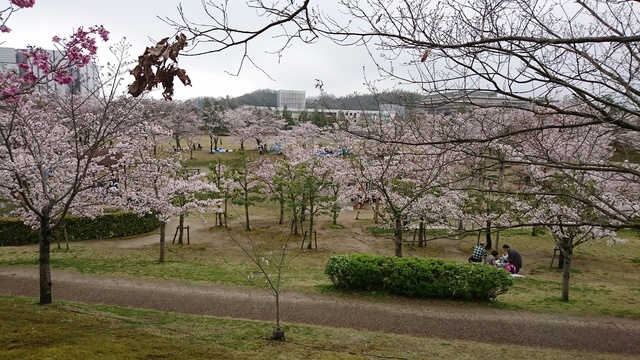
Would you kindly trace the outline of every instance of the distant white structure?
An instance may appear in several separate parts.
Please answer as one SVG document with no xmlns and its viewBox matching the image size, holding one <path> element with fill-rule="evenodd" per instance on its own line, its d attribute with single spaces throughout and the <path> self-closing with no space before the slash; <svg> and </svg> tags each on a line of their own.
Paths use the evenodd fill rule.
<svg viewBox="0 0 640 360">
<path fill-rule="evenodd" d="M 422 97 L 422 104 L 426 112 L 431 113 L 448 115 L 466 108 L 493 107 L 527 108 L 531 106 L 531 102 L 512 99 L 502 96 L 499 97 L 495 92 L 484 90 L 461 90 L 457 91 L 442 92 Z"/>
<path fill-rule="evenodd" d="M 69 84 L 59 84 L 54 81 L 49 81 L 33 89 L 38 92 L 48 92 L 52 91 L 62 95 L 72 94 L 87 95 L 96 91 L 99 87 L 99 72 L 95 64 L 91 63 L 86 66 L 74 69 L 71 71 L 74 81 Z M 4 47 L 0 47 L 0 67 L 4 70 L 15 70 L 20 74 L 25 72 L 18 67 L 18 64 L 25 61 L 24 57 L 19 51 L 19 49 Z M 57 62 L 63 54 L 55 50 L 44 50 L 49 53 L 49 58 L 51 62 Z M 44 76 L 40 69 L 34 66 L 33 71 L 36 77 Z"/>
<path fill-rule="evenodd" d="M 298 112 L 302 111 L 306 109 L 306 92 L 297 90 L 277 90 L 277 109 L 281 111 L 286 107 L 290 111 L 294 112 Z"/>
</svg>

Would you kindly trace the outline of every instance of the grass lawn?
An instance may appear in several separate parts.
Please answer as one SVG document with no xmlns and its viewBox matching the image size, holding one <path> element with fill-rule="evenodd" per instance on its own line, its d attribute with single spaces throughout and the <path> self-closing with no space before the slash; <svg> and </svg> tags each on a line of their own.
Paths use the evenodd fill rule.
<svg viewBox="0 0 640 360">
<path fill-rule="evenodd" d="M 265 329 L 273 328 L 273 324 L 254 321 L 183 315 L 171 313 L 59 302 L 49 306 L 36 305 L 29 299 L 0 296 L 0 358 L 5 359 L 188 359 L 490 359 L 507 357 L 517 359 L 622 359 L 626 357 L 573 351 L 541 349 L 522 346 L 485 344 L 466 341 L 451 341 L 313 326 L 286 325 L 286 342 L 269 342 L 265 336 Z"/>
<path fill-rule="evenodd" d="M 560 312 L 583 314 L 604 314 L 636 319 L 640 319 L 640 241 L 636 233 L 630 231 L 621 233 L 628 243 L 612 246 L 600 242 L 576 248 L 574 256 L 569 303 L 560 301 L 562 270 L 550 266 L 554 245 L 549 235 L 531 237 L 529 229 L 502 231 L 499 246 L 506 243 L 521 252 L 524 259 L 523 278 L 515 279 L 513 288 L 485 306 L 543 312 Z M 101 240 L 71 243 L 69 249 L 53 247 L 51 258 L 52 268 L 75 269 L 83 273 L 120 275 L 167 279 L 178 279 L 245 286 L 254 286 L 249 277 L 257 268 L 229 237 L 228 229 L 213 226 L 213 216 L 207 216 L 208 223 L 203 224 L 196 216 L 186 218 L 190 229 L 191 245 L 171 244 L 174 231 L 170 228 L 167 232 L 167 253 L 163 264 L 158 263 L 159 236 L 155 233 L 127 239 Z M 339 219 L 340 226 L 332 226 L 328 217 L 322 217 L 317 221 L 318 237 L 318 249 L 302 248 L 300 238 L 295 236 L 290 242 L 283 273 L 283 289 L 305 292 L 336 292 L 323 272 L 325 263 L 331 255 L 360 252 L 388 255 L 393 255 L 393 242 L 389 233 L 372 231 L 372 214 L 365 209 L 356 221 L 354 212 L 344 212 Z M 229 221 L 230 229 L 240 241 L 247 242 L 248 236 L 265 252 L 262 256 L 267 257 L 270 250 L 277 250 L 289 227 L 277 226 L 277 204 L 263 203 L 250 210 L 252 232 L 246 235 L 240 222 L 245 216 L 234 208 Z M 411 243 L 412 233 L 405 232 L 404 256 L 411 256 L 466 261 L 477 238 L 473 235 L 458 239 L 441 239 L 430 241 L 423 248 Z M 38 265 L 38 246 L 0 247 L 0 265 Z M 367 292 L 349 296 L 371 296 Z"/>
</svg>

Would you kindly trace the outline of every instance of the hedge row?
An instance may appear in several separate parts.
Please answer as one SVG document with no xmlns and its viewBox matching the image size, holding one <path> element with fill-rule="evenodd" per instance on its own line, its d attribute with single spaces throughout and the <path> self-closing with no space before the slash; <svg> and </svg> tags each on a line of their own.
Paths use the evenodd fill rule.
<svg viewBox="0 0 640 360">
<path fill-rule="evenodd" d="M 150 214 L 141 217 L 129 212 L 113 212 L 94 219 L 71 216 L 67 216 L 63 225 L 53 233 L 53 241 L 65 241 L 63 228 L 66 230 L 66 234 L 69 241 L 78 241 L 94 239 L 102 239 L 131 236 L 151 231 L 159 227 L 159 223 L 156 217 Z M 22 223 L 21 219 L 13 218 L 0 218 L 0 246 L 15 246 L 38 243 L 38 232 Z"/>
<path fill-rule="evenodd" d="M 330 257 L 325 267 L 325 272 L 336 287 L 355 290 L 376 290 L 404 296 L 427 298 L 444 298 L 485 301 L 494 299 L 499 295 L 505 293 L 513 283 L 510 275 L 503 269 L 475 263 L 463 263 L 434 259 L 386 257 L 368 254 L 354 254 L 352 255 L 337 255 Z"/>
</svg>

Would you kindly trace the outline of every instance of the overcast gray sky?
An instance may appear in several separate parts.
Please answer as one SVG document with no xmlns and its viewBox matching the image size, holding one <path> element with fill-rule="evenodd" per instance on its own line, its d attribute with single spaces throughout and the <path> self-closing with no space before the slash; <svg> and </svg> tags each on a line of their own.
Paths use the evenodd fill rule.
<svg viewBox="0 0 640 360">
<path fill-rule="evenodd" d="M 369 81 L 376 78 L 375 68 L 364 49 L 339 47 L 326 42 L 313 45 L 297 44 L 286 51 L 280 59 L 275 55 L 266 54 L 262 47 L 269 44 L 269 38 L 264 38 L 250 48 L 252 57 L 274 80 L 270 79 L 260 71 L 246 63 L 239 76 L 231 76 L 224 71 L 235 73 L 240 65 L 239 52 L 232 52 L 181 58 L 180 66 L 186 69 L 193 82 L 193 87 L 176 86 L 175 98 L 182 99 L 199 96 L 237 96 L 259 89 L 274 89 L 305 90 L 308 96 L 320 96 L 320 91 L 315 88 L 316 79 L 322 79 L 326 93 L 337 95 L 347 95 L 355 92 L 366 93 L 364 67 Z M 132 45 L 132 56 L 136 57 L 143 52 L 145 47 L 152 44 L 149 38 L 157 40 L 173 34 L 173 30 L 156 16 L 178 18 L 176 8 L 179 0 L 38 0 L 33 8 L 20 10 L 12 16 L 7 25 L 13 30 L 9 34 L 0 34 L 4 46 L 20 48 L 30 44 L 48 49 L 52 48 L 51 38 L 55 35 L 66 36 L 79 26 L 102 25 L 111 32 L 111 44 L 125 36 Z M 237 24 L 246 21 L 248 25 L 255 24 L 257 15 L 249 9 L 237 12 Z M 198 16 L 201 11 L 201 0 L 182 0 L 183 4 L 189 13 Z M 232 0 L 239 9 L 244 1 Z"/>
</svg>

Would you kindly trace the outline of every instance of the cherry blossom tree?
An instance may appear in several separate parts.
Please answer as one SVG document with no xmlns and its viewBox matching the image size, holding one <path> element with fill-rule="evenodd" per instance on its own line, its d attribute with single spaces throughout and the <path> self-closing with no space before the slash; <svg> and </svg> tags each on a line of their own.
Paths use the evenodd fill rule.
<svg viewBox="0 0 640 360">
<path fill-rule="evenodd" d="M 217 196 L 220 200 L 215 211 L 216 217 L 215 226 L 227 227 L 228 206 L 231 190 L 233 186 L 233 180 L 229 178 L 228 174 L 230 170 L 227 165 L 222 165 L 222 159 L 218 158 L 215 163 L 210 163 L 209 166 L 210 173 L 208 175 L 209 180 L 211 180 L 218 190 Z"/>
<path fill-rule="evenodd" d="M 127 182 L 127 187 L 118 191 L 121 207 L 130 209 L 141 215 L 152 213 L 160 220 L 160 249 L 159 262 L 164 262 L 165 248 L 166 227 L 173 217 L 178 216 L 181 222 L 180 228 L 185 216 L 193 211 L 203 213 L 214 208 L 219 204 L 219 200 L 206 196 L 218 192 L 217 187 L 206 180 L 203 173 L 190 175 L 185 173 L 176 153 L 166 157 L 156 157 L 149 149 L 151 148 L 148 133 L 158 133 L 157 124 L 150 124 L 146 122 L 130 130 L 127 135 L 121 138 L 127 139 L 115 145 L 123 155 L 114 166 L 119 170 L 120 177 Z M 170 130 L 165 129 L 165 133 L 170 134 Z"/>
<path fill-rule="evenodd" d="M 239 108 L 226 111 L 224 115 L 224 122 L 228 128 L 231 136 L 240 142 L 241 150 L 244 150 L 245 142 L 249 139 L 255 139 L 257 146 L 261 146 L 266 141 L 277 134 L 279 129 L 283 129 L 286 125 L 283 119 L 274 112 L 268 109 L 260 109 L 249 106 L 243 106 Z"/>
<path fill-rule="evenodd" d="M 192 155 L 193 146 L 198 140 L 200 136 L 203 123 L 202 119 L 198 115 L 195 108 L 191 103 L 183 101 L 150 100 L 154 107 L 155 118 L 161 123 L 163 127 L 170 130 L 170 137 L 176 143 L 173 147 L 175 151 L 190 150 Z M 183 145 L 186 145 L 187 149 L 183 148 Z"/>
<path fill-rule="evenodd" d="M 210 98 L 205 98 L 202 107 L 199 111 L 203 124 L 204 133 L 209 136 L 210 142 L 210 147 L 209 152 L 213 152 L 214 149 L 218 149 L 218 143 L 223 135 L 227 134 L 228 130 L 223 122 L 223 118 L 224 108 L 216 102 L 212 102 Z"/>
<path fill-rule="evenodd" d="M 262 192 L 264 185 L 260 178 L 256 173 L 256 162 L 251 160 L 248 155 L 244 150 L 240 150 L 239 153 L 240 158 L 238 162 L 229 166 L 229 178 L 232 180 L 230 198 L 233 203 L 244 207 L 245 215 L 245 231 L 251 231 L 250 224 L 249 207 L 264 200 L 264 196 Z"/>
<path fill-rule="evenodd" d="M 434 117 L 416 114 L 399 117 L 390 122 L 379 121 L 374 128 L 369 129 L 382 140 L 364 140 L 355 144 L 353 150 L 353 175 L 362 190 L 366 190 L 366 196 L 375 197 L 393 225 L 394 233 L 395 256 L 402 257 L 403 230 L 409 217 L 416 216 L 415 205 L 429 195 L 435 197 L 442 193 L 442 189 L 459 181 L 455 166 L 459 159 L 459 152 L 446 147 L 430 146 L 407 146 L 402 144 L 413 143 L 421 136 L 433 136 Z M 430 205 L 433 212 L 444 214 L 446 208 L 435 207 L 439 203 L 432 200 Z"/>
<path fill-rule="evenodd" d="M 621 164 L 630 170 L 627 174 L 615 169 L 611 161 L 618 130 L 614 126 L 602 125 L 586 128 L 580 127 L 569 129 L 548 129 L 530 133 L 519 138 L 519 142 L 513 144 L 510 154 L 514 160 L 526 162 L 525 172 L 530 180 L 523 188 L 517 206 L 527 219 L 535 223 L 542 224 L 549 229 L 561 253 L 563 273 L 562 288 L 562 300 L 568 301 L 573 249 L 581 244 L 606 239 L 611 244 L 622 242 L 615 233 L 616 227 L 629 222 L 638 215 L 640 210 L 637 200 L 640 193 L 638 166 L 634 164 Z M 581 119 L 567 116 L 551 115 L 543 117 L 542 121 L 556 123 L 561 122 L 568 123 L 581 121 Z"/>
<path fill-rule="evenodd" d="M 256 175 L 259 176 L 269 194 L 272 201 L 276 201 L 279 205 L 278 225 L 283 225 L 287 199 L 286 198 L 285 190 L 282 182 L 277 175 L 278 170 L 285 159 L 275 160 L 267 158 L 264 158 L 259 161 L 258 167 L 256 170 Z"/>
<path fill-rule="evenodd" d="M 62 97 L 56 94 L 24 94 L 3 102 L 0 108 L 0 197 L 12 200 L 18 207 L 14 214 L 22 218 L 24 222 L 39 230 L 40 286 L 40 304 L 52 303 L 50 264 L 50 248 L 52 232 L 62 224 L 67 214 L 72 213 L 85 216 L 96 216 L 102 213 L 103 205 L 111 201 L 110 189 L 103 186 L 112 180 L 109 158 L 118 156 L 109 146 L 110 142 L 138 121 L 139 116 L 135 110 L 138 101 L 130 98 L 122 98 L 112 91 L 104 93 L 109 97 L 97 97 L 94 92 L 87 97 L 74 94 Z M 117 59 L 110 72 L 112 76 L 103 78 L 104 87 L 112 89 L 117 87 L 126 57 L 126 48 L 113 47 Z"/>
<path fill-rule="evenodd" d="M 290 146 L 283 149 L 287 162 L 293 167 L 298 168 L 297 177 L 300 182 L 302 192 L 303 206 L 308 224 L 306 233 L 308 236 L 308 249 L 312 248 L 312 241 L 315 228 L 315 218 L 320 214 L 328 211 L 335 201 L 329 190 L 332 182 L 333 167 L 329 165 L 330 160 L 314 155 L 311 149 L 307 149 L 297 146 Z"/>
</svg>

